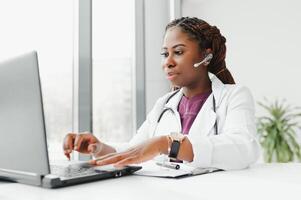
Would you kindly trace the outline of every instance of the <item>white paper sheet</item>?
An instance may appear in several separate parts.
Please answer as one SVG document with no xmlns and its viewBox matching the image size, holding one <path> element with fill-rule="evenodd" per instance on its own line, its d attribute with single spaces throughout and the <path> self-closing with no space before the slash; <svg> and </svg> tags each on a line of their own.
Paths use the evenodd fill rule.
<svg viewBox="0 0 301 200">
<path fill-rule="evenodd" d="M 162 177 L 176 178 L 177 177 L 193 175 L 204 174 L 213 172 L 218 170 L 219 169 L 211 168 L 195 168 L 179 163 L 180 167 L 180 169 L 173 169 L 157 165 L 155 161 L 151 160 L 141 164 L 142 168 L 142 169 L 134 173 L 134 174 L 143 176 Z"/>
</svg>

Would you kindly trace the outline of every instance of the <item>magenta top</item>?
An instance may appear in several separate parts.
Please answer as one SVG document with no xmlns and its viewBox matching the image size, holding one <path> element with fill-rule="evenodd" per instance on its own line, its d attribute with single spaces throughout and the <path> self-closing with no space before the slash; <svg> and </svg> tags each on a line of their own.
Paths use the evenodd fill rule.
<svg viewBox="0 0 301 200">
<path fill-rule="evenodd" d="M 178 109 L 180 116 L 182 127 L 182 133 L 184 134 L 188 134 L 192 124 L 200 110 L 210 94 L 211 94 L 211 90 L 210 92 L 203 93 L 195 96 L 189 99 L 183 95 L 179 104 Z"/>
</svg>

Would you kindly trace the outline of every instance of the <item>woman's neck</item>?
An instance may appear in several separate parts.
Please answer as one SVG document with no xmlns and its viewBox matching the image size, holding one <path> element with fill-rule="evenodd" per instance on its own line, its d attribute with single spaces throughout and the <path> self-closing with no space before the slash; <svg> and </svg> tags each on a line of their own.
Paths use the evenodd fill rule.
<svg viewBox="0 0 301 200">
<path fill-rule="evenodd" d="M 197 95 L 204 93 L 210 92 L 212 90 L 211 87 L 211 82 L 209 78 L 209 77 L 201 81 L 197 84 L 190 86 L 183 87 L 183 91 L 184 95 L 188 98 L 191 98 Z"/>
</svg>

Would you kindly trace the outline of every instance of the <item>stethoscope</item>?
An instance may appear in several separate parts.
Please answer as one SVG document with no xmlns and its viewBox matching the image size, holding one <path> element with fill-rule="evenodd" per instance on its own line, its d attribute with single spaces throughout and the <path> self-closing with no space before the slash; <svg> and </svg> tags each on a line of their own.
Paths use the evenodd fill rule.
<svg viewBox="0 0 301 200">
<path fill-rule="evenodd" d="M 165 112 L 170 111 L 174 114 L 175 114 L 174 110 L 171 108 L 164 108 L 160 115 L 159 116 L 157 121 L 157 125 L 159 123 L 161 119 Z M 170 96 L 166 101 L 165 104 L 167 104 L 171 98 L 177 94 L 180 90 L 179 88 L 178 90 L 177 90 L 171 95 Z M 216 118 L 214 126 L 215 131 L 215 135 L 218 135 L 218 129 L 217 118 Z M 216 103 L 215 98 L 212 92 L 213 98 L 213 110 L 216 114 Z"/>
</svg>

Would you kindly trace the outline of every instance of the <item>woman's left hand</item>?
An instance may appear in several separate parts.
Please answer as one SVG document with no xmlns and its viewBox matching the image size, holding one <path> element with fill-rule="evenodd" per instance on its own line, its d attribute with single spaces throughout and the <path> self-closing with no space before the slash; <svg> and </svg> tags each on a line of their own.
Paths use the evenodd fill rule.
<svg viewBox="0 0 301 200">
<path fill-rule="evenodd" d="M 90 164 L 98 165 L 100 166 L 104 165 L 113 164 L 117 167 L 120 167 L 131 164 L 136 164 L 144 162 L 152 159 L 159 154 L 163 153 L 167 153 L 168 145 L 168 136 L 161 136 L 159 137 L 155 137 L 148 140 L 126 151 L 118 153 L 114 153 L 108 154 L 90 161 Z"/>
</svg>

